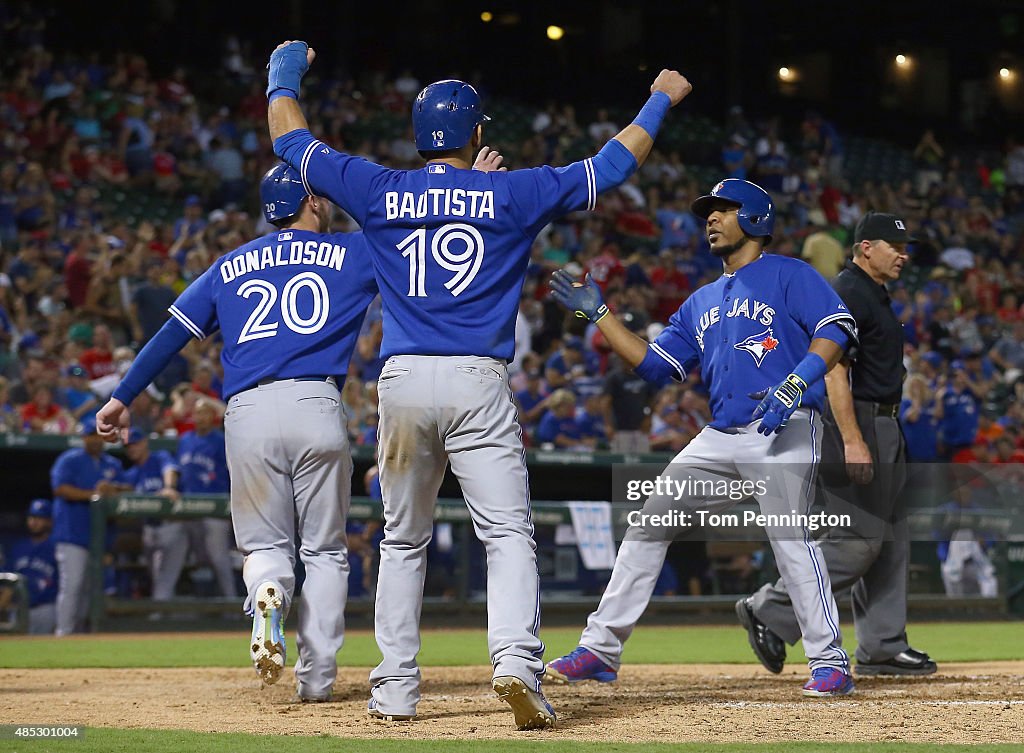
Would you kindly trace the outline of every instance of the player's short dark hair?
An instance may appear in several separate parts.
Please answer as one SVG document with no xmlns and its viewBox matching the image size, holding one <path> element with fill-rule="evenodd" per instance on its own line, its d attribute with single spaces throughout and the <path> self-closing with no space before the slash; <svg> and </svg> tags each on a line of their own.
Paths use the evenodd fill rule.
<svg viewBox="0 0 1024 753">
<path fill-rule="evenodd" d="M 440 159 L 451 158 L 457 156 L 461 149 L 452 149 L 448 150 L 428 151 L 418 150 L 418 154 L 424 161 L 428 161 Z"/>
</svg>

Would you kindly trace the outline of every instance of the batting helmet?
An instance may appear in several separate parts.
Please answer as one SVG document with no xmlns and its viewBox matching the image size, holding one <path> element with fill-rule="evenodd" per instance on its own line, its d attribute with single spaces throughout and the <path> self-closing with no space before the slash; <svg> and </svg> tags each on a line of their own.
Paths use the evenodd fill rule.
<svg viewBox="0 0 1024 753">
<path fill-rule="evenodd" d="M 692 203 L 691 209 L 694 214 L 706 220 L 711 213 L 713 204 L 717 201 L 723 201 L 736 205 L 738 209 L 737 215 L 740 228 L 748 235 L 756 237 L 765 237 L 769 243 L 772 237 L 775 215 L 773 203 L 768 193 L 754 183 L 739 179 L 730 178 L 719 182 L 709 195 L 701 196 Z"/>
<path fill-rule="evenodd" d="M 48 518 L 52 518 L 52 502 L 48 499 L 40 498 L 32 501 L 29 506 L 27 513 L 28 516 Z"/>
<path fill-rule="evenodd" d="M 298 214 L 303 199 L 309 195 L 302 182 L 299 173 L 286 163 L 279 163 L 266 173 L 260 182 L 260 195 L 266 220 L 273 224 L 280 224 Z"/>
<path fill-rule="evenodd" d="M 472 85 L 453 79 L 435 82 L 424 88 L 415 99 L 412 110 L 412 119 L 416 148 L 420 151 L 435 151 L 457 149 L 468 144 L 475 128 L 480 123 L 491 119 L 483 113 L 480 97 Z"/>
</svg>

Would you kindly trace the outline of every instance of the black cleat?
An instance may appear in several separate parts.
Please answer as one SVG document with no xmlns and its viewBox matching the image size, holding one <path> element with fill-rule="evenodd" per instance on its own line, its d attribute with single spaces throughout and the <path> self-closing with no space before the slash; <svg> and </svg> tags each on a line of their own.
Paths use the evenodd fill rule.
<svg viewBox="0 0 1024 753">
<path fill-rule="evenodd" d="M 750 602 L 750 597 L 736 601 L 735 610 L 738 618 L 742 626 L 747 630 L 749 644 L 762 665 L 770 672 L 777 674 L 782 672 L 786 656 L 786 647 L 784 641 L 759 620 L 754 615 Z"/>
<path fill-rule="evenodd" d="M 911 647 L 884 662 L 874 663 L 857 662 L 856 671 L 858 675 L 872 676 L 879 675 L 910 676 L 920 676 L 934 674 L 937 670 L 937 664 L 931 660 L 928 654 L 916 650 Z"/>
</svg>

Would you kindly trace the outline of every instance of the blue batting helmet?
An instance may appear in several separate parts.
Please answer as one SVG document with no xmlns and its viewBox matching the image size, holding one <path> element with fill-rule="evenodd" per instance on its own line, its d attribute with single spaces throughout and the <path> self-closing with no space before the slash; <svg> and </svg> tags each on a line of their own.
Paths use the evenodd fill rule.
<svg viewBox="0 0 1024 753">
<path fill-rule="evenodd" d="M 690 208 L 693 213 L 706 220 L 711 213 L 713 204 L 717 201 L 723 201 L 736 205 L 738 209 L 737 215 L 740 228 L 748 235 L 756 237 L 765 237 L 769 243 L 772 237 L 775 215 L 774 207 L 770 195 L 756 184 L 740 179 L 731 178 L 719 182 L 710 193 L 695 200 Z"/>
<path fill-rule="evenodd" d="M 303 199 L 309 195 L 303 184 L 299 173 L 286 163 L 278 163 L 263 176 L 260 185 L 260 195 L 266 220 L 273 224 L 280 224 L 298 214 Z"/>
<path fill-rule="evenodd" d="M 52 518 L 52 502 L 48 499 L 40 498 L 32 501 L 29 506 L 27 513 L 28 516 L 47 518 Z"/>
<path fill-rule="evenodd" d="M 435 82 L 424 88 L 413 101 L 412 118 L 416 149 L 420 151 L 441 151 L 461 148 L 469 142 L 476 126 L 491 119 L 482 112 L 481 99 L 473 86 L 462 81 L 452 79 Z"/>
</svg>

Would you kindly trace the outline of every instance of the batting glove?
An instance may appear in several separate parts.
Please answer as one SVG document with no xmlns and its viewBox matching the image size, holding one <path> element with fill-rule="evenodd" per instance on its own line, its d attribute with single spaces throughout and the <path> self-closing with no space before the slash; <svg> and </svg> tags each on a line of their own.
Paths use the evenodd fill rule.
<svg viewBox="0 0 1024 753">
<path fill-rule="evenodd" d="M 564 270 L 558 270 L 553 273 L 550 283 L 551 295 L 560 305 L 573 312 L 576 317 L 587 319 L 595 324 L 610 312 L 604 303 L 600 289 L 588 273 L 583 283 L 576 282 L 572 276 Z"/>
<path fill-rule="evenodd" d="M 758 428 L 758 433 L 768 436 L 774 433 L 780 433 L 786 427 L 788 420 L 801 404 L 804 391 L 809 387 L 802 378 L 795 374 L 790 373 L 785 380 L 772 390 L 751 394 L 750 397 L 761 400 L 752 415 L 752 420 L 762 419 Z"/>
<path fill-rule="evenodd" d="M 308 69 L 307 53 L 308 45 L 304 42 L 296 41 L 274 51 L 271 56 L 267 67 L 268 71 L 268 85 L 266 91 L 268 98 L 275 92 L 285 93 L 290 92 L 296 99 L 299 93 L 301 80 Z"/>
</svg>

